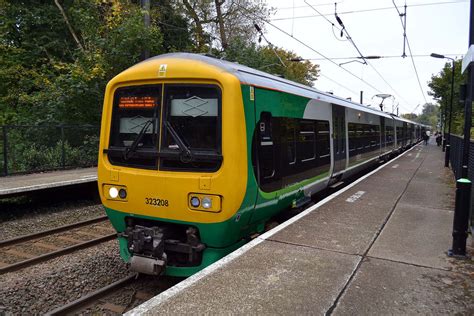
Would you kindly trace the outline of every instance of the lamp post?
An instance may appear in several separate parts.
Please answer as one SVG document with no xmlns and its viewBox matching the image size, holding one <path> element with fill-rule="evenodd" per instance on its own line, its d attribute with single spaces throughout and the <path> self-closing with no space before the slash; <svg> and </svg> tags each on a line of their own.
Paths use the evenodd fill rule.
<svg viewBox="0 0 474 316">
<path fill-rule="evenodd" d="M 445 167 L 449 167 L 450 149 L 451 124 L 452 112 L 453 101 L 454 91 L 454 83 L 455 65 L 455 61 L 453 58 L 447 57 L 443 55 L 433 53 L 432 52 L 431 57 L 444 59 L 448 59 L 452 61 L 452 67 L 451 86 L 450 109 L 449 115 L 448 130 L 448 137 L 446 140 L 446 128 L 447 110 L 447 106 L 445 107 L 444 116 L 445 118 L 444 123 L 445 121 L 443 132 L 444 132 L 443 147 L 443 151 L 445 148 Z"/>
</svg>

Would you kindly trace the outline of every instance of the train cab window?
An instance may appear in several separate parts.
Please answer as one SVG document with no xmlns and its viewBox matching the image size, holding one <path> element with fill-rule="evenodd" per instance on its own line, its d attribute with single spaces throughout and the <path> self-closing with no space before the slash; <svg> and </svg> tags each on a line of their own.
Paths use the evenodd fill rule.
<svg viewBox="0 0 474 316">
<path fill-rule="evenodd" d="M 160 169 L 164 170 L 199 171 L 215 171 L 220 167 L 222 159 L 221 152 L 221 90 L 215 85 L 174 84 L 165 85 L 164 98 L 164 117 L 162 125 L 163 134 L 160 153 L 161 161 Z"/>
<path fill-rule="evenodd" d="M 150 169 L 157 167 L 157 151 L 159 135 L 159 126 L 161 107 L 161 85 L 144 85 L 140 86 L 135 86 L 118 88 L 114 95 L 111 129 L 109 144 L 109 148 L 105 150 L 111 163 L 115 165 L 131 166 Z"/>
</svg>

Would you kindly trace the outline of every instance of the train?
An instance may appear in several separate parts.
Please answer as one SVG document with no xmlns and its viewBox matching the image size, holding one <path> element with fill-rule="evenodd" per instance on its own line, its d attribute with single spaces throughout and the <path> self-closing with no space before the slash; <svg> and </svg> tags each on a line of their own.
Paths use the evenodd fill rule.
<svg viewBox="0 0 474 316">
<path fill-rule="evenodd" d="M 304 208 L 316 193 L 344 182 L 347 178 L 416 144 L 429 127 L 298 83 L 235 63 L 199 54 L 173 53 L 149 58 L 120 73 L 107 84 L 102 115 L 98 164 L 98 183 L 100 195 L 105 211 L 118 235 L 120 255 L 132 270 L 151 275 L 190 276 L 238 248 L 263 231 L 267 222 L 283 210 Z"/>
</svg>

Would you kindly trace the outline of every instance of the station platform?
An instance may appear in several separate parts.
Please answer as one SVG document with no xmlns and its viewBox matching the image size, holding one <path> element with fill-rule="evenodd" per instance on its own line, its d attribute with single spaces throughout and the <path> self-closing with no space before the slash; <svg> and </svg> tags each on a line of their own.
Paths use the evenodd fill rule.
<svg viewBox="0 0 474 316">
<path fill-rule="evenodd" d="M 14 175 L 0 178 L 0 198 L 41 190 L 61 187 L 80 184 L 97 181 L 97 168 L 80 168 L 82 169 L 63 170 L 23 175 Z"/>
<path fill-rule="evenodd" d="M 444 167 L 444 154 L 438 146 L 420 144 L 286 222 L 258 237 L 221 260 L 132 310 L 127 315 L 271 314 L 285 315 L 304 314 L 351 315 L 364 314 L 474 314 L 474 260 L 459 260 L 447 257 L 446 252 L 451 247 L 455 188 L 452 172 Z M 468 248 L 472 256 L 474 249 Z"/>
</svg>

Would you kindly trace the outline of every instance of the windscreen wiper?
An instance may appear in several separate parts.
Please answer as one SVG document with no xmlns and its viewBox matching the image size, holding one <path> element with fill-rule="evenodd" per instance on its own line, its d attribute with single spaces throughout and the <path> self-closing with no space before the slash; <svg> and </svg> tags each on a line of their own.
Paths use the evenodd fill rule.
<svg viewBox="0 0 474 316">
<path fill-rule="evenodd" d="M 137 136 L 131 145 L 131 146 L 126 148 L 124 153 L 123 156 L 124 160 L 128 160 L 133 154 L 136 150 L 140 141 L 141 141 L 146 131 L 153 122 L 153 120 L 148 120 L 142 128 Z"/>
<path fill-rule="evenodd" d="M 181 150 L 180 160 L 184 163 L 188 163 L 195 159 L 191 151 L 184 143 L 172 126 L 168 121 L 164 121 L 164 124 L 168 131 L 171 135 L 173 139 Z"/>
</svg>

